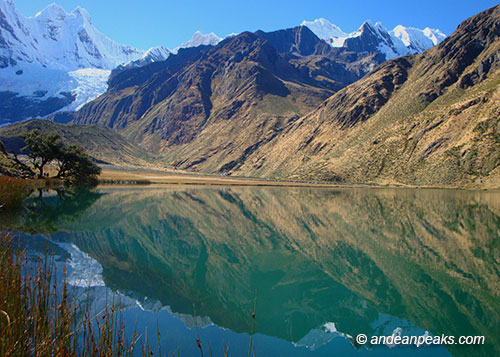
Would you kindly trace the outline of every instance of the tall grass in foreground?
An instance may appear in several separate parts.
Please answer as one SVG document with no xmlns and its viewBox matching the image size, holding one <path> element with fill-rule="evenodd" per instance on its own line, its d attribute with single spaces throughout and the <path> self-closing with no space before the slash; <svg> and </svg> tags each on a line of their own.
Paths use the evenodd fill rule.
<svg viewBox="0 0 500 357">
<path fill-rule="evenodd" d="M 128 356 L 133 354 L 138 338 L 134 332 L 131 342 L 126 341 L 124 325 L 120 315 L 121 309 L 115 305 L 93 314 L 86 302 L 79 304 L 70 294 L 66 282 L 57 287 L 56 271 L 54 260 L 49 257 L 37 257 L 35 262 L 31 262 L 26 253 L 19 250 L 11 237 L 0 232 L 0 356 Z M 144 355 L 152 354 L 147 345 L 142 343 L 140 352 Z"/>
</svg>

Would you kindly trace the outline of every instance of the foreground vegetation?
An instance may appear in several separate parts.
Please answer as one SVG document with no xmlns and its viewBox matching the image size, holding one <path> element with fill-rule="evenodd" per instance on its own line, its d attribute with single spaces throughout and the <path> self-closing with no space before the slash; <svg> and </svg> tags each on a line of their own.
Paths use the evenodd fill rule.
<svg viewBox="0 0 500 357">
<path fill-rule="evenodd" d="M 0 336 L 0 355 L 33 355 L 70 354 L 73 350 L 71 328 L 71 310 L 68 304 L 68 296 L 65 286 L 61 298 L 58 298 L 56 282 L 53 278 L 53 267 L 40 262 L 33 268 L 28 268 L 28 260 L 24 254 L 14 254 L 12 240 L 4 236 L 1 241 L 0 258 L 0 272 L 2 276 L 2 282 L 0 286 L 0 328 L 2 332 Z M 53 313 L 48 312 L 53 309 Z"/>
<path fill-rule="evenodd" d="M 110 128 L 94 125 L 77 125 L 56 123 L 43 119 L 34 119 L 17 123 L 6 126 L 0 128 L 0 136 L 6 145 L 9 152 L 13 151 L 20 152 L 24 144 L 24 137 L 30 132 L 34 130 L 38 130 L 43 133 L 57 133 L 61 137 L 63 142 L 67 144 L 71 143 L 80 145 L 85 152 L 95 158 L 98 162 L 120 166 L 132 166 L 149 167 L 154 168 L 159 166 L 164 167 L 158 163 L 158 160 L 153 160 L 153 155 L 125 138 L 119 133 Z"/>
</svg>

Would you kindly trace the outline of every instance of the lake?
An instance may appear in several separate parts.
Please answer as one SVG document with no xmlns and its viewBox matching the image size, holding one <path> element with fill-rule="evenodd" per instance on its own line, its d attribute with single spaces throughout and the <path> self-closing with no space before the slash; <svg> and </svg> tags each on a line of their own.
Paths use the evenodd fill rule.
<svg viewBox="0 0 500 357">
<path fill-rule="evenodd" d="M 21 212 L 3 212 L 0 217 L 1 224 L 24 234 L 22 240 L 31 250 L 40 251 L 50 245 L 61 263 L 68 266 L 67 280 L 77 292 L 88 296 L 96 312 L 110 299 L 120 300 L 128 334 L 135 328 L 155 347 L 159 329 L 162 352 L 200 355 L 195 339 L 199 335 L 205 355 L 222 355 L 223 346 L 229 347 L 229 356 L 248 356 L 251 330 L 254 329 L 255 356 L 416 355 L 492 356 L 500 353 L 500 193 L 492 192 L 422 189 L 400 189 L 170 186 L 109 187 L 88 191 L 35 193 Z M 485 345 L 476 346 L 459 345 L 403 346 L 360 344 L 355 339 L 360 334 L 371 336 L 389 335 L 414 336 L 485 336 Z M 255 304 L 255 327 L 252 317 Z"/>
</svg>

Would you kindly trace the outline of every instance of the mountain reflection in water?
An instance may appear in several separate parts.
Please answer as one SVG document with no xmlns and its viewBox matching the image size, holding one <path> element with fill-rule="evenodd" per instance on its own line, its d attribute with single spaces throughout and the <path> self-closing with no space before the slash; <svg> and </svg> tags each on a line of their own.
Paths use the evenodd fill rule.
<svg viewBox="0 0 500 357">
<path fill-rule="evenodd" d="M 324 353 L 334 337 L 349 341 L 343 351 L 377 353 L 377 349 L 367 350 L 349 338 L 360 333 L 371 335 L 389 335 L 400 326 L 405 334 L 424 334 L 461 336 L 485 335 L 486 346 L 444 346 L 452 355 L 491 355 L 500 353 L 500 194 L 493 192 L 472 192 L 445 190 L 272 188 L 206 188 L 191 187 L 151 188 L 101 188 L 98 192 L 76 195 L 64 209 L 65 216 L 55 215 L 41 219 L 35 214 L 10 219 L 10 228 L 31 233 L 50 233 L 49 239 L 63 247 L 68 244 L 102 266 L 102 279 L 108 288 L 123 292 L 135 301 L 153 301 L 156 307 L 142 312 L 145 316 L 168 306 L 169 316 L 181 316 L 187 326 L 195 304 L 198 316 L 205 316 L 206 325 L 213 324 L 236 333 L 250 333 L 252 321 L 250 314 L 257 293 L 256 333 L 295 344 L 286 347 L 301 353 Z M 416 354 L 446 354 L 443 348 L 420 347 Z M 269 342 L 262 337 L 262 344 L 255 347 L 265 356 Z M 396 352 L 399 347 L 387 351 Z"/>
</svg>

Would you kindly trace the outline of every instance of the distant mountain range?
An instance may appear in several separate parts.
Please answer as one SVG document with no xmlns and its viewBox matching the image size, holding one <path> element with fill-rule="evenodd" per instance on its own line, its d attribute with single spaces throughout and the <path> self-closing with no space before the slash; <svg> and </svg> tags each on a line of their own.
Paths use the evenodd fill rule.
<svg viewBox="0 0 500 357">
<path fill-rule="evenodd" d="M 370 21 L 364 22 L 360 28 L 354 32 L 349 34 L 345 33 L 337 26 L 322 18 L 312 21 L 303 21 L 301 25 L 309 27 L 318 37 L 326 41 L 333 47 L 346 47 L 353 50 L 374 51 L 378 51 L 386 55 L 386 59 L 392 59 L 398 57 L 422 52 L 436 45 L 445 39 L 447 36 L 437 29 L 426 28 L 422 30 L 415 28 L 399 25 L 389 32 L 380 22 L 374 24 Z"/>
<path fill-rule="evenodd" d="M 144 51 L 129 46 L 118 44 L 101 33 L 94 27 L 90 16 L 85 9 L 79 8 L 69 13 L 56 4 L 51 4 L 33 17 L 25 17 L 17 11 L 12 0 L 0 0 L 0 124 L 36 117 L 42 117 L 59 110 L 77 110 L 106 91 L 108 78 L 111 70 L 143 66 L 153 62 L 164 61 L 173 53 L 177 53 L 180 49 L 204 45 L 213 46 L 223 40 L 213 33 L 203 34 L 197 31 L 191 40 L 173 50 L 160 46 Z M 427 30 L 409 29 L 400 26 L 389 34 L 379 23 L 373 25 L 368 21 L 357 31 L 348 35 L 324 19 L 301 24 L 308 27 L 318 36 L 337 47 L 343 46 L 356 52 L 380 52 L 388 59 L 398 56 L 420 52 L 441 41 L 445 37 L 437 30 Z"/>
</svg>

